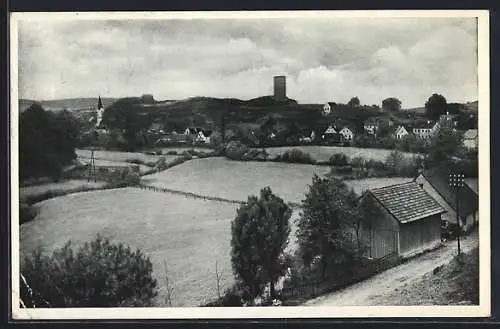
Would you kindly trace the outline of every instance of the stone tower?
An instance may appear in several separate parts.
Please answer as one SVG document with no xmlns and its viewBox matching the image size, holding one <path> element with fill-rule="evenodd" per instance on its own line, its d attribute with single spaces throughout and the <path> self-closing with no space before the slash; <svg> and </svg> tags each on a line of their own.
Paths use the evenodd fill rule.
<svg viewBox="0 0 500 329">
<path fill-rule="evenodd" d="M 277 101 L 285 101 L 286 99 L 286 77 L 284 76 L 274 76 L 274 99 Z"/>
</svg>

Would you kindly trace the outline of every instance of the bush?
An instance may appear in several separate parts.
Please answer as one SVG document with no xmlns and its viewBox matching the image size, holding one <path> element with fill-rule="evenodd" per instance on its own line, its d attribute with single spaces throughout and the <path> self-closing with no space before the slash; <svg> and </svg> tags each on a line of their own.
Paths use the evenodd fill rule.
<svg viewBox="0 0 500 329">
<path fill-rule="evenodd" d="M 139 250 L 131 251 L 130 247 L 121 243 L 113 244 L 97 235 L 97 238 L 73 251 L 70 241 L 62 248 L 54 251 L 51 257 L 42 254 L 40 250 L 35 251 L 31 257 L 26 257 L 21 267 L 21 273 L 32 292 L 22 283 L 21 298 L 27 307 L 116 307 L 139 306 L 151 306 L 153 299 L 157 294 L 156 288 L 157 282 L 152 276 L 152 264 L 149 258 Z M 20 282 L 24 282 L 22 276 Z"/>
<path fill-rule="evenodd" d="M 348 157 L 343 153 L 336 153 L 331 156 L 329 160 L 330 164 L 336 166 L 343 166 L 348 165 L 350 161 Z"/>
<path fill-rule="evenodd" d="M 366 159 L 365 159 L 361 157 L 355 157 L 351 159 L 349 163 L 351 166 L 356 168 L 367 167 L 367 163 Z"/>
<path fill-rule="evenodd" d="M 179 153 L 175 150 L 171 150 L 166 153 L 168 155 L 176 155 Z"/>
<path fill-rule="evenodd" d="M 115 187 L 137 186 L 140 182 L 140 177 L 139 173 L 133 171 L 127 167 L 122 168 L 114 170 L 110 175 L 109 179 L 108 179 L 110 186 Z"/>
<path fill-rule="evenodd" d="M 30 205 L 25 201 L 20 201 L 19 210 L 19 224 L 22 224 L 30 221 L 34 219 L 37 213 L 35 209 L 35 208 Z"/>
<path fill-rule="evenodd" d="M 242 155 L 241 160 L 246 161 L 266 161 L 269 155 L 268 152 L 264 149 L 249 149 L 246 153 Z"/>
<path fill-rule="evenodd" d="M 243 306 L 243 300 L 249 299 L 248 297 L 243 289 L 240 285 L 237 284 L 232 287 L 226 290 L 221 298 L 209 303 L 203 306 L 212 307 L 239 307 Z"/>
<path fill-rule="evenodd" d="M 291 163 L 313 164 L 315 163 L 315 161 L 310 154 L 306 153 L 299 149 L 295 149 L 285 151 L 284 153 L 279 155 L 274 159 L 275 161 Z"/>
<path fill-rule="evenodd" d="M 244 144 L 240 142 L 234 141 L 230 141 L 225 148 L 225 156 L 232 160 L 241 160 L 242 156 L 249 151 L 249 147 Z"/>
<path fill-rule="evenodd" d="M 124 162 L 126 162 L 139 165 L 147 165 L 143 160 L 136 158 L 132 158 L 134 159 L 128 159 Z"/>
</svg>

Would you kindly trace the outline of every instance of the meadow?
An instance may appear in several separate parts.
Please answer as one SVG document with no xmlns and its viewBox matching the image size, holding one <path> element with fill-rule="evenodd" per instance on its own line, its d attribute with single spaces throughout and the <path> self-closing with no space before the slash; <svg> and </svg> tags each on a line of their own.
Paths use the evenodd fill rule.
<svg viewBox="0 0 500 329">
<path fill-rule="evenodd" d="M 321 176 L 329 172 L 329 167 L 298 164 L 267 162 L 243 162 L 228 160 L 221 157 L 194 159 L 165 171 L 143 177 L 142 183 L 146 185 L 165 187 L 170 189 L 233 200 L 246 201 L 249 195 L 258 195 L 261 189 L 268 186 L 277 194 L 287 202 L 301 202 L 308 185 L 312 182 L 312 178 L 315 173 Z"/>
<path fill-rule="evenodd" d="M 334 153 L 342 153 L 350 158 L 361 157 L 378 161 L 384 161 L 392 151 L 387 149 L 362 148 L 352 147 L 329 146 L 288 146 L 284 147 L 275 147 L 265 148 L 272 158 L 282 154 L 288 150 L 296 148 L 310 154 L 316 161 L 327 161 Z M 413 153 L 403 152 L 405 156 L 409 157 L 417 155 Z"/>
<path fill-rule="evenodd" d="M 197 306 L 217 297 L 215 275 L 215 263 L 217 259 L 219 269 L 222 273 L 221 286 L 227 287 L 234 282 L 230 264 L 230 223 L 236 212 L 237 205 L 212 201 L 192 199 L 177 195 L 146 191 L 134 188 L 76 193 L 47 200 L 36 204 L 38 214 L 34 220 L 20 226 L 20 238 L 21 256 L 39 247 L 47 253 L 62 246 L 70 239 L 74 246 L 95 238 L 98 233 L 114 241 L 127 243 L 133 248 L 140 248 L 150 257 L 153 264 L 153 275 L 158 280 L 159 294 L 156 302 L 156 306 L 165 306 L 165 273 L 164 262 L 167 263 L 169 278 L 173 284 L 173 306 Z"/>
</svg>

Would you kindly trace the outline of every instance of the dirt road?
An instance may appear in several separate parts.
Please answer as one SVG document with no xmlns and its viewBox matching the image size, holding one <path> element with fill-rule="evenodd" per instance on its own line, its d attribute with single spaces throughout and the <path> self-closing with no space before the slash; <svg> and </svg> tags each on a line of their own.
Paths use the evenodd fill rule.
<svg viewBox="0 0 500 329">
<path fill-rule="evenodd" d="M 368 279 L 343 289 L 306 302 L 303 306 L 369 306 L 380 305 L 384 295 L 392 292 L 406 283 L 431 271 L 438 266 L 448 263 L 457 253 L 457 242 L 454 240 L 445 243 L 445 246 L 439 249 L 417 257 Z M 478 245 L 478 236 L 477 232 L 473 232 L 469 236 L 461 238 L 461 248 L 465 253 Z"/>
</svg>

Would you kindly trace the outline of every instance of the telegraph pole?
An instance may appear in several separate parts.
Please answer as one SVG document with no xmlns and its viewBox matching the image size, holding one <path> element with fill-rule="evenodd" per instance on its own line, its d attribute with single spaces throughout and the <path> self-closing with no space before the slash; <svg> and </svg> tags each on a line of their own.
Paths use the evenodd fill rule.
<svg viewBox="0 0 500 329">
<path fill-rule="evenodd" d="M 464 175 L 459 173 L 454 173 L 456 174 L 450 174 L 449 177 L 449 181 L 450 187 L 454 188 L 455 192 L 456 200 L 456 217 L 458 229 L 457 238 L 458 255 L 459 254 L 461 253 L 460 246 L 461 224 L 460 226 L 459 204 L 459 193 L 461 189 L 464 185 Z"/>
<path fill-rule="evenodd" d="M 94 179 L 94 182 L 96 182 L 96 175 L 95 160 L 94 151 L 92 148 L 91 152 L 91 156 L 89 166 L 89 172 L 88 181 L 90 182 L 93 176 Z"/>
</svg>

